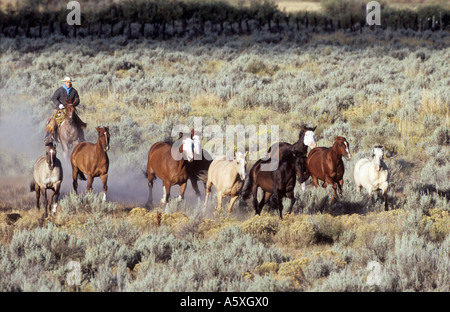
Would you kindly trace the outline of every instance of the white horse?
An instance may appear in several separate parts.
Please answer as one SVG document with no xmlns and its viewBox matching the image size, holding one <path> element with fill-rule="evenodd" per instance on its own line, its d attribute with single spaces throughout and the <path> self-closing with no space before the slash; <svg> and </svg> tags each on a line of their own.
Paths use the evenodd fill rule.
<svg viewBox="0 0 450 312">
<path fill-rule="evenodd" d="M 228 213 L 231 213 L 233 205 L 237 198 L 238 198 L 244 182 L 246 174 L 246 166 L 247 162 L 246 159 L 248 152 L 244 154 L 237 152 L 234 160 L 227 160 L 224 155 L 213 160 L 208 170 L 208 175 L 206 187 L 206 192 L 204 208 L 206 209 L 209 195 L 211 191 L 211 186 L 213 185 L 217 188 L 218 211 L 222 211 L 222 200 L 224 196 L 232 196 L 228 208 Z"/>
<path fill-rule="evenodd" d="M 359 192 L 363 186 L 368 192 L 370 196 L 370 200 L 372 203 L 372 193 L 375 191 L 380 190 L 382 191 L 385 203 L 385 210 L 388 210 L 387 199 L 387 190 L 389 182 L 389 173 L 388 168 L 383 161 L 384 150 L 382 146 L 375 146 L 373 149 L 372 161 L 365 157 L 357 162 L 354 169 L 354 175 L 355 183 Z"/>
</svg>

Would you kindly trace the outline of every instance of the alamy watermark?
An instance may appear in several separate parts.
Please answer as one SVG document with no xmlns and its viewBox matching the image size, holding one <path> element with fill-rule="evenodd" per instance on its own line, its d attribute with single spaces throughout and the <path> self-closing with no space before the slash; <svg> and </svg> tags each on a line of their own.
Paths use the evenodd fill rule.
<svg viewBox="0 0 450 312">
<path fill-rule="evenodd" d="M 367 265 L 366 269 L 367 271 L 368 269 L 369 273 L 367 276 L 367 280 L 366 281 L 367 285 L 372 286 L 380 286 L 381 284 L 381 266 L 379 262 L 375 261 L 370 261 Z"/>
<path fill-rule="evenodd" d="M 77 1 L 71 1 L 67 4 L 66 8 L 72 11 L 67 15 L 66 20 L 68 25 L 81 25 L 81 10 L 80 3 Z"/>
<path fill-rule="evenodd" d="M 66 278 L 66 282 L 68 286 L 74 287 L 82 285 L 81 284 L 81 266 L 79 262 L 75 261 L 71 261 L 65 266 L 68 271 Z"/>
<path fill-rule="evenodd" d="M 367 25 L 371 26 L 376 25 L 380 26 L 381 24 L 381 14 L 380 3 L 376 1 L 370 1 L 366 6 L 366 21 Z"/>
<path fill-rule="evenodd" d="M 279 125 L 227 125 L 225 131 L 218 125 L 208 125 L 203 128 L 203 121 L 201 117 L 194 117 L 194 125 L 195 135 L 201 142 L 202 148 L 209 152 L 204 154 L 200 153 L 194 154 L 194 160 L 198 160 L 204 157 L 208 160 L 212 160 L 219 156 L 226 156 L 226 159 L 233 160 L 236 152 L 244 153 L 248 150 L 248 160 L 255 161 L 261 158 L 269 160 L 261 165 L 261 171 L 275 171 L 278 167 L 278 157 L 269 159 L 267 156 L 267 150 L 271 147 L 277 150 L 279 139 Z M 174 143 L 171 150 L 171 155 L 175 160 L 179 160 L 186 156 L 180 151 L 180 147 L 183 143 L 184 135 Z M 179 133 L 187 134 L 191 133 L 191 128 L 186 125 L 180 124 L 173 127 L 171 135 L 174 137 L 179 135 Z"/>
<path fill-rule="evenodd" d="M 371 26 L 376 25 L 381 25 L 381 14 L 380 3 L 377 1 L 369 1 L 366 6 L 366 21 L 367 25 Z M 66 20 L 68 25 L 81 25 L 81 7 L 79 1 L 71 1 L 67 3 L 66 9 L 71 10 L 67 15 Z"/>
</svg>

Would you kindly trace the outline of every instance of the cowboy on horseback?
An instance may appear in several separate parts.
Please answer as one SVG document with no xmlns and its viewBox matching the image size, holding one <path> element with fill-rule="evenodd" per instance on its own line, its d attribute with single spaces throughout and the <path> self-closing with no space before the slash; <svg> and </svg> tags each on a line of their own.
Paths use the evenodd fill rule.
<svg viewBox="0 0 450 312">
<path fill-rule="evenodd" d="M 57 127 L 61 125 L 64 119 L 65 115 L 65 107 L 66 103 L 71 103 L 75 108 L 80 102 L 79 96 L 76 89 L 71 86 L 73 81 L 70 77 L 66 77 L 61 81 L 65 83 L 61 87 L 56 90 L 51 99 L 54 104 L 56 109 L 51 118 L 47 121 L 46 130 L 46 134 L 44 140 L 45 145 L 51 144 L 55 140 Z M 85 141 L 83 129 L 87 128 L 86 127 L 86 123 L 83 122 L 76 113 L 73 114 L 73 119 L 78 128 L 78 135 L 80 142 Z"/>
</svg>

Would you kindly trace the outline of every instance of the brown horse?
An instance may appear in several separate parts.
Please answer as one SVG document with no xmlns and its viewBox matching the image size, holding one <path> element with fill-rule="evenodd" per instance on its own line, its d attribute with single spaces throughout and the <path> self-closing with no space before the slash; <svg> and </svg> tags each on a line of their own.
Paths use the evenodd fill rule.
<svg viewBox="0 0 450 312">
<path fill-rule="evenodd" d="M 56 147 L 52 144 L 46 145 L 46 155 L 39 157 L 34 164 L 33 176 L 33 180 L 30 185 L 30 192 L 36 191 L 36 206 L 39 211 L 40 208 L 39 203 L 41 194 L 44 198 L 44 217 L 48 217 L 48 210 L 50 210 L 50 206 L 53 202 L 53 208 L 52 213 L 56 212 L 57 201 L 60 193 L 60 189 L 63 177 L 63 171 L 61 163 L 56 156 Z M 47 188 L 53 191 L 50 202 L 47 199 Z"/>
<path fill-rule="evenodd" d="M 106 200 L 108 172 L 109 166 L 109 159 L 107 153 L 110 147 L 109 144 L 110 140 L 109 127 L 100 128 L 96 128 L 98 135 L 98 139 L 96 144 L 88 142 L 83 142 L 75 146 L 74 150 L 71 156 L 73 186 L 76 193 L 78 185 L 77 179 L 78 177 L 82 180 L 87 180 L 84 174 L 88 175 L 87 182 L 87 192 L 92 190 L 93 179 L 100 176 L 103 186 L 104 193 L 103 200 Z"/>
<path fill-rule="evenodd" d="M 74 146 L 78 145 L 81 141 L 79 135 L 82 130 L 78 128 L 78 127 L 74 120 L 75 108 L 73 105 L 75 99 L 71 102 L 65 101 L 66 105 L 65 106 L 65 119 L 57 130 L 57 134 L 55 136 L 56 140 L 61 143 L 64 154 L 64 157 L 67 161 L 69 158 L 70 152 Z"/>
<path fill-rule="evenodd" d="M 147 207 L 151 208 L 153 204 L 152 192 L 154 178 L 159 177 L 163 182 L 163 191 L 164 193 L 160 203 L 167 204 L 170 194 L 170 188 L 174 185 L 180 185 L 180 194 L 177 200 L 180 201 L 183 199 L 189 177 L 187 167 L 187 163 L 194 161 L 193 141 L 189 135 L 183 135 L 180 139 L 174 142 L 157 142 L 153 144 L 148 153 L 147 170 L 145 174 L 148 180 L 149 192 Z"/>
<path fill-rule="evenodd" d="M 340 136 L 335 136 L 335 142 L 331 148 L 323 147 L 315 147 L 309 154 L 306 162 L 309 173 L 315 186 L 318 187 L 318 180 L 324 181 L 323 186 L 325 189 L 330 183 L 334 190 L 334 195 L 332 201 L 333 204 L 337 199 L 337 194 L 336 189 L 339 188 L 339 193 L 341 197 L 342 195 L 343 176 L 345 170 L 343 161 L 341 157 L 345 157 L 348 161 L 351 157 L 349 150 L 349 145 L 346 139 Z"/>
<path fill-rule="evenodd" d="M 273 171 L 267 171 L 261 170 L 261 165 L 271 160 L 265 160 L 261 159 L 256 162 L 250 170 L 245 181 L 241 194 L 243 199 L 246 200 L 253 194 L 253 198 L 252 203 L 255 210 L 255 214 L 259 215 L 263 207 L 269 200 L 271 196 L 274 204 L 279 210 L 281 220 L 283 207 L 281 201 L 284 196 L 290 199 L 290 205 L 288 213 L 291 213 L 295 202 L 294 191 L 296 180 L 296 175 L 301 177 L 299 182 L 303 182 L 308 177 L 304 177 L 305 158 L 300 152 L 291 150 L 290 147 L 283 152 L 278 164 L 278 168 Z M 258 205 L 257 194 L 258 187 L 262 189 L 263 193 L 263 197 Z"/>
</svg>

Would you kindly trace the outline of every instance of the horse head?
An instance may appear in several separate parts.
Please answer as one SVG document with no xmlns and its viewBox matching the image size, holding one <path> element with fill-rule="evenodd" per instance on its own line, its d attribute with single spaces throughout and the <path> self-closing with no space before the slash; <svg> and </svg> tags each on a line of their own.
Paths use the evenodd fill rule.
<svg viewBox="0 0 450 312">
<path fill-rule="evenodd" d="M 248 154 L 248 152 L 246 152 L 243 154 L 240 152 L 236 152 L 235 157 L 236 168 L 241 180 L 245 180 L 246 174 L 246 165 L 247 163 L 246 158 Z"/>
<path fill-rule="evenodd" d="M 96 129 L 98 133 L 98 143 L 102 148 L 104 152 L 106 152 L 110 149 L 109 142 L 110 144 L 110 140 L 109 127 L 98 127 Z"/>
<path fill-rule="evenodd" d="M 56 160 L 56 148 L 53 144 L 50 144 L 46 145 L 46 161 L 48 165 L 49 170 L 51 171 L 54 169 Z"/>
<path fill-rule="evenodd" d="M 192 138 L 193 140 L 193 144 L 194 158 L 200 160 L 202 159 L 202 144 L 200 136 L 197 134 L 193 134 Z"/>
<path fill-rule="evenodd" d="M 305 146 L 309 146 L 312 149 L 316 147 L 315 135 L 314 132 L 317 127 L 312 128 L 304 126 L 303 125 L 299 134 L 299 140 L 301 140 Z"/>
<path fill-rule="evenodd" d="M 187 160 L 188 162 L 192 162 L 194 159 L 194 142 L 189 134 L 188 136 L 183 136 L 182 143 L 182 144 L 180 147 L 179 152 L 183 155 L 183 159 Z"/>
<path fill-rule="evenodd" d="M 348 160 L 350 160 L 352 155 L 351 154 L 349 150 L 349 144 L 345 138 L 340 136 L 336 136 L 335 138 L 335 142 L 333 146 L 337 151 L 338 155 L 341 156 L 345 157 Z"/>
<path fill-rule="evenodd" d="M 372 161 L 374 164 L 376 172 L 377 171 L 381 171 L 382 168 L 381 163 L 383 159 L 384 154 L 384 150 L 383 147 L 378 145 L 373 147 Z"/>
<path fill-rule="evenodd" d="M 75 112 L 75 106 L 72 104 L 76 101 L 74 100 L 71 102 L 65 100 L 65 109 L 66 113 L 65 118 L 69 120 L 72 120 Z"/>
</svg>

